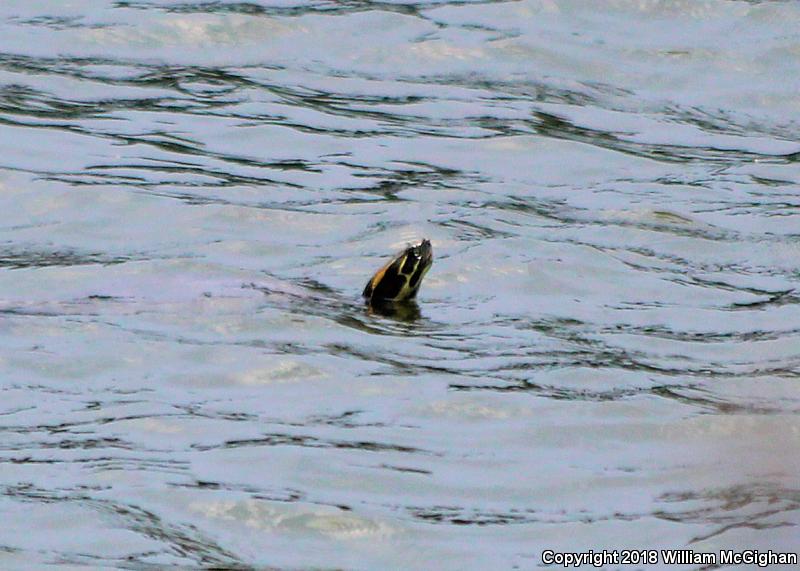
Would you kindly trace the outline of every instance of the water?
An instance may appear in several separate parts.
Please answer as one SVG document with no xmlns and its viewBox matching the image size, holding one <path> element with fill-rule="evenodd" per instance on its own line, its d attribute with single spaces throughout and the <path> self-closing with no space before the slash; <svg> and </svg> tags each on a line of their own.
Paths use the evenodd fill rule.
<svg viewBox="0 0 800 571">
<path fill-rule="evenodd" d="M 797 551 L 800 519 L 800 292 L 800 276 L 799 5 L 793 2 L 705 0 L 454 2 L 122 2 L 5 1 L 0 8 L 0 509 L 0 566 L 4 569 L 154 569 L 168 566 L 279 569 L 535 569 L 544 550 L 659 549 Z M 418 314 L 401 318 L 369 313 L 357 298 L 366 280 L 393 252 L 424 236 L 432 239 L 436 260 L 420 292 Z M 666 568 L 664 562 L 607 568 Z"/>
</svg>

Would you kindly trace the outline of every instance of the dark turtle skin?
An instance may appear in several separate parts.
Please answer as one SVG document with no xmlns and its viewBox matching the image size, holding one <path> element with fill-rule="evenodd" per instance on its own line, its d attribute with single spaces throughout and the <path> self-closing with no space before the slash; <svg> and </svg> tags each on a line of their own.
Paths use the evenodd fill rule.
<svg viewBox="0 0 800 571">
<path fill-rule="evenodd" d="M 366 285 L 362 294 L 370 304 L 398 302 L 414 299 L 425 275 L 432 265 L 433 261 L 433 253 L 431 244 L 428 239 L 424 239 L 420 244 L 408 247 L 376 272 Z"/>
</svg>

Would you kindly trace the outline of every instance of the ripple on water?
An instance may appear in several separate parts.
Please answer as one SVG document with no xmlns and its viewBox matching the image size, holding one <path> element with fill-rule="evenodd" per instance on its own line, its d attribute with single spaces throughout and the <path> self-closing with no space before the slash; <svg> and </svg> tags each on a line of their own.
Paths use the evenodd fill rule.
<svg viewBox="0 0 800 571">
<path fill-rule="evenodd" d="M 387 538 L 400 531 L 385 523 L 371 520 L 348 512 L 318 509 L 303 509 L 298 505 L 274 504 L 264 501 L 250 500 L 242 502 L 225 502 L 206 504 L 192 504 L 191 509 L 208 517 L 225 519 L 251 527 L 273 532 L 285 533 L 314 534 L 341 541 L 379 539 Z"/>
<path fill-rule="evenodd" d="M 3 3 L 0 15 L 0 511 L 7 515 L 0 543 L 0 567 L 447 569 L 525 568 L 538 563 L 542 549 L 723 548 L 794 549 L 798 517 L 798 266 L 797 3 L 615 0 L 599 11 L 584 1 L 341 3 L 109 2 Z M 415 305 L 395 314 L 370 310 L 358 296 L 366 280 L 394 251 L 423 237 L 431 238 L 437 259 Z"/>
</svg>

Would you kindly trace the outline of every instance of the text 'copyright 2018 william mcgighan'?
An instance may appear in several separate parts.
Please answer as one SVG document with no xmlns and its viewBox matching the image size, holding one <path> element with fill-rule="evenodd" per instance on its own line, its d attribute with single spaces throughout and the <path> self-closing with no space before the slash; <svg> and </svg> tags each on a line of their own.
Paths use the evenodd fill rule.
<svg viewBox="0 0 800 571">
<path fill-rule="evenodd" d="M 747 564 L 765 568 L 774 565 L 798 565 L 798 554 L 794 552 L 747 550 L 724 550 L 703 552 L 686 549 L 677 549 L 611 550 L 576 552 L 561 552 L 547 549 L 542 552 L 542 564 L 573 568 L 584 566 L 599 568 L 608 565 L 652 565 L 656 564 L 693 565 L 736 565 Z"/>
</svg>

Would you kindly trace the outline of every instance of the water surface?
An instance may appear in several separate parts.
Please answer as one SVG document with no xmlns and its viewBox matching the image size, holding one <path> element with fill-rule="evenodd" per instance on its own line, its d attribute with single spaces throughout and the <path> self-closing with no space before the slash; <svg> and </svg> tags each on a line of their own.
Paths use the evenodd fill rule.
<svg viewBox="0 0 800 571">
<path fill-rule="evenodd" d="M 537 569 L 544 549 L 575 551 L 634 548 L 797 550 L 800 519 L 800 292 L 800 272 L 799 7 L 795 2 L 526 0 L 502 2 L 214 2 L 5 1 L 0 8 L 0 335 L 0 566 L 4 569 L 164 568 L 321 569 Z M 417 314 L 398 318 L 367 311 L 357 298 L 367 278 L 391 253 L 424 236 L 432 240 L 437 259 L 421 290 Z"/>
</svg>

